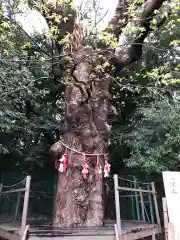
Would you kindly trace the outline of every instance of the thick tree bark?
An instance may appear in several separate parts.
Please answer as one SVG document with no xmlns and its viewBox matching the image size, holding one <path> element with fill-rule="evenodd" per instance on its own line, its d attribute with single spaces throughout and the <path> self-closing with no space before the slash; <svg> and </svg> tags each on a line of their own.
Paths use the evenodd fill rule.
<svg viewBox="0 0 180 240">
<path fill-rule="evenodd" d="M 90 47 L 83 47 L 82 42 L 76 47 L 73 55 L 75 66 L 71 74 L 71 78 L 72 86 L 67 86 L 65 97 L 66 106 L 65 117 L 68 128 L 68 132 L 64 136 L 62 140 L 69 148 L 68 153 L 70 165 L 66 173 L 59 173 L 59 177 L 57 187 L 55 216 L 54 221 L 54 226 L 59 227 L 92 226 L 101 226 L 103 223 L 103 179 L 98 177 L 96 168 L 97 156 L 87 156 L 87 160 L 89 167 L 89 174 L 86 180 L 83 178 L 82 171 L 84 163 L 84 155 L 70 149 L 71 148 L 83 153 L 88 153 L 95 154 L 106 153 L 106 142 L 109 136 L 109 128 L 107 123 L 109 111 L 113 107 L 109 104 L 108 97 L 109 79 L 105 71 L 100 73 L 94 72 L 95 64 L 102 63 L 95 50 Z M 120 17 L 120 13 L 118 9 L 122 9 L 121 7 L 117 8 L 117 18 L 110 23 L 113 25 L 117 24 L 114 34 L 122 33 L 119 38 L 120 46 L 116 49 L 112 62 L 119 71 L 124 67 L 139 59 L 142 53 L 142 44 L 150 29 L 150 23 L 154 10 L 159 8 L 164 0 L 148 0 L 135 12 L 134 17 L 126 26 L 122 31 L 122 24 L 118 25 L 118 16 Z M 55 156 L 61 154 L 65 151 L 65 147 L 60 141 L 52 146 L 51 150 Z M 137 31 L 135 33 L 130 30 L 135 27 Z M 127 1 L 124 1 L 125 5 L 126 7 Z"/>
<path fill-rule="evenodd" d="M 75 62 L 79 62 L 79 63 L 74 70 L 74 74 L 77 81 L 82 82 L 87 85 L 92 83 L 94 80 L 94 89 L 88 102 L 84 102 L 84 95 L 81 91 L 78 86 L 67 87 L 66 92 L 66 111 L 65 115 L 68 127 L 68 133 L 66 133 L 63 139 L 67 146 L 80 152 L 95 154 L 106 153 L 105 143 L 108 137 L 109 131 L 107 126 L 108 106 L 107 96 L 108 88 L 108 79 L 100 79 L 96 74 L 95 79 L 91 74 L 93 70 L 93 61 L 97 61 L 97 56 L 91 47 L 84 47 L 74 56 Z M 68 152 L 70 167 L 66 173 L 59 173 L 59 177 L 57 186 L 56 205 L 56 209 L 54 222 L 54 226 L 58 227 L 91 226 L 101 226 L 103 223 L 103 201 L 102 197 L 103 191 L 103 178 L 98 177 L 97 170 L 97 156 L 87 156 L 87 160 L 89 167 L 89 174 L 87 179 L 84 179 L 82 172 L 84 161 L 84 156 L 69 149 Z M 64 150 L 64 146 L 59 143 L 58 149 Z M 100 156 L 102 161 L 102 156 Z"/>
</svg>

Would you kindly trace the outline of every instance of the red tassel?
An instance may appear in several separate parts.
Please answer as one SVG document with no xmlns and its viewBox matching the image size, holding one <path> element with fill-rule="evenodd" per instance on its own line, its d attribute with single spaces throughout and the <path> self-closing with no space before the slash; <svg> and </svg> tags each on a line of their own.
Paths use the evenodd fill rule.
<svg viewBox="0 0 180 240">
<path fill-rule="evenodd" d="M 108 177 L 110 172 L 110 164 L 107 162 L 106 157 L 104 154 L 104 177 Z"/>
<path fill-rule="evenodd" d="M 89 165 L 88 167 L 86 156 L 84 152 L 83 156 L 84 154 L 84 164 L 82 172 L 83 174 L 84 179 L 88 179 L 87 178 L 89 172 L 88 168 L 89 170 Z"/>
<path fill-rule="evenodd" d="M 61 172 L 66 172 L 68 168 L 68 158 L 67 149 L 59 161 L 60 163 L 59 162 L 59 166 L 58 170 Z"/>
<path fill-rule="evenodd" d="M 100 162 L 99 155 L 97 155 L 97 173 L 101 178 L 102 176 L 102 168 Z"/>
<path fill-rule="evenodd" d="M 57 158 L 54 163 L 54 164 L 56 171 L 59 167 L 59 160 Z"/>
<path fill-rule="evenodd" d="M 67 149 L 65 153 L 64 152 L 64 157 L 63 166 L 64 172 L 66 172 L 68 168 L 68 156 Z"/>
</svg>

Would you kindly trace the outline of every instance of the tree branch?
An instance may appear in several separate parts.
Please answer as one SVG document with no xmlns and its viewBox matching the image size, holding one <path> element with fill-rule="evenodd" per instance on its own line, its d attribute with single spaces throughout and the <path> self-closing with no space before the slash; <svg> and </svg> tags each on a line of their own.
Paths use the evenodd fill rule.
<svg viewBox="0 0 180 240">
<path fill-rule="evenodd" d="M 61 41 L 68 33 L 72 33 L 74 29 L 74 25 L 76 17 L 76 12 L 74 8 L 72 6 L 73 0 L 63 1 L 52 0 L 52 1 L 47 0 L 43 0 L 42 2 L 43 4 L 41 8 L 39 10 L 46 20 L 48 25 L 51 31 L 54 28 L 56 32 L 52 34 L 54 35 L 57 49 L 61 50 L 63 45 Z"/>
<path fill-rule="evenodd" d="M 132 2 L 132 0 L 119 0 L 119 2 L 116 8 L 115 13 L 111 20 L 110 21 L 108 26 L 105 30 L 105 31 L 115 35 L 116 38 L 118 38 L 121 33 L 122 29 L 126 26 L 129 16 L 129 12 L 130 6 Z"/>
<path fill-rule="evenodd" d="M 146 0 L 145 3 L 134 12 L 134 16 L 132 19 L 126 26 L 123 30 L 119 38 L 119 44 L 116 48 L 115 51 L 115 55 L 112 59 L 113 64 L 116 66 L 117 71 L 119 71 L 126 66 L 127 66 L 140 58 L 142 54 L 143 43 L 145 38 L 146 38 L 151 29 L 151 22 L 153 18 L 154 14 L 154 11 L 159 9 L 162 5 L 165 0 Z"/>
</svg>

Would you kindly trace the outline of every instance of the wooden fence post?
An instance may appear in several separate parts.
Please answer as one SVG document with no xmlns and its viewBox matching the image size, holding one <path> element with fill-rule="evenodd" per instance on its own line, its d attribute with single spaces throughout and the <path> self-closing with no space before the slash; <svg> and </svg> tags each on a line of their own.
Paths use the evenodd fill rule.
<svg viewBox="0 0 180 240">
<path fill-rule="evenodd" d="M 0 193 L 2 191 L 3 185 L 4 184 L 0 183 Z"/>
<path fill-rule="evenodd" d="M 117 228 L 117 224 L 114 225 L 115 231 L 116 240 L 120 240 L 119 235 Z"/>
<path fill-rule="evenodd" d="M 152 194 L 150 193 L 148 194 L 149 204 L 150 209 L 151 223 L 154 224 L 155 223 L 154 218 L 153 209 L 152 198 Z M 149 184 L 148 185 L 148 190 L 151 190 L 151 188 Z"/>
<path fill-rule="evenodd" d="M 121 224 L 120 209 L 120 201 L 119 197 L 118 182 L 118 176 L 116 173 L 114 176 L 114 183 L 115 199 L 116 214 L 116 218 L 117 228 L 119 235 L 121 235 Z"/>
<path fill-rule="evenodd" d="M 135 196 L 136 208 L 137 216 L 137 220 L 140 220 L 140 212 L 139 205 L 138 194 L 139 193 L 135 192 Z M 137 178 L 133 177 L 134 179 L 134 189 L 136 189 L 137 188 L 136 179 Z"/>
<path fill-rule="evenodd" d="M 134 202 L 134 195 L 131 195 L 131 201 L 132 211 L 132 215 L 134 221 L 135 219 L 135 215 Z M 130 182 L 130 187 L 133 188 L 133 184 L 134 183 Z"/>
<path fill-rule="evenodd" d="M 162 198 L 163 209 L 163 213 L 164 227 L 165 240 L 168 240 L 168 221 L 169 223 L 168 218 L 168 212 L 166 198 Z"/>
<path fill-rule="evenodd" d="M 30 226 L 28 225 L 27 224 L 22 235 L 22 238 L 19 240 L 26 240 L 29 229 Z"/>
<path fill-rule="evenodd" d="M 142 216 L 142 220 L 145 221 L 145 211 L 144 207 L 145 209 L 145 204 L 144 203 L 142 191 L 139 192 L 140 196 L 141 208 Z"/>
<path fill-rule="evenodd" d="M 18 192 L 17 198 L 16 209 L 14 219 L 14 221 L 16 221 L 19 213 L 20 202 L 21 196 L 21 192 Z"/>
<path fill-rule="evenodd" d="M 2 191 L 3 185 L 4 184 L 0 183 L 0 193 Z M 0 196 L 1 196 L 1 195 L 0 194 Z"/>
<path fill-rule="evenodd" d="M 31 176 L 27 176 L 26 178 L 26 182 L 24 199 L 23 210 L 22 217 L 21 226 L 20 235 L 22 236 L 24 231 L 26 227 L 27 219 L 28 210 L 29 198 L 30 188 Z"/>
<path fill-rule="evenodd" d="M 158 227 L 159 225 L 159 229 L 161 232 L 161 225 L 159 212 L 158 208 L 157 199 L 157 195 L 156 194 L 154 182 L 151 182 L 151 186 L 153 193 L 153 197 L 155 209 L 156 216 Z"/>
</svg>

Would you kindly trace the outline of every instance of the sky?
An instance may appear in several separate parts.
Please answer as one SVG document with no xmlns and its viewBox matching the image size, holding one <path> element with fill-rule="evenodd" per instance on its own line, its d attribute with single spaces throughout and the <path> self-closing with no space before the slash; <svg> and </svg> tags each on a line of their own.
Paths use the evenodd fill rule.
<svg viewBox="0 0 180 240">
<path fill-rule="evenodd" d="M 21 6 L 22 12 L 16 15 L 16 19 L 22 26 L 25 31 L 31 35 L 32 34 L 35 32 L 40 33 L 40 34 L 44 32 L 47 33 L 48 31 L 48 27 L 46 22 L 42 15 L 36 10 L 34 9 L 35 10 L 28 9 L 28 8 L 23 2 L 25 1 L 23 1 Z M 102 8 L 100 17 L 106 13 L 107 13 L 99 25 L 99 30 L 105 28 L 103 27 L 107 26 L 108 21 L 110 20 L 115 10 L 119 0 L 95 0 L 97 4 L 98 1 L 99 1 L 100 7 Z M 87 0 L 76 0 L 78 6 L 83 2 L 84 4 L 82 5 L 84 9 L 85 7 L 85 2 L 87 2 Z"/>
<path fill-rule="evenodd" d="M 98 8 L 100 12 L 99 13 L 98 11 L 99 15 L 96 14 L 97 19 L 97 23 L 99 19 L 101 19 L 100 23 L 98 27 L 99 27 L 99 29 L 105 28 L 107 26 L 109 21 L 112 17 L 118 4 L 119 0 L 76 0 L 77 6 L 81 5 L 81 3 L 83 7 L 84 5 L 83 11 L 86 8 L 87 4 L 87 2 L 90 2 L 91 6 L 93 6 L 93 2 L 96 2 L 96 6 L 100 6 Z M 92 18 L 95 18 L 95 14 L 93 13 L 91 14 Z"/>
</svg>

